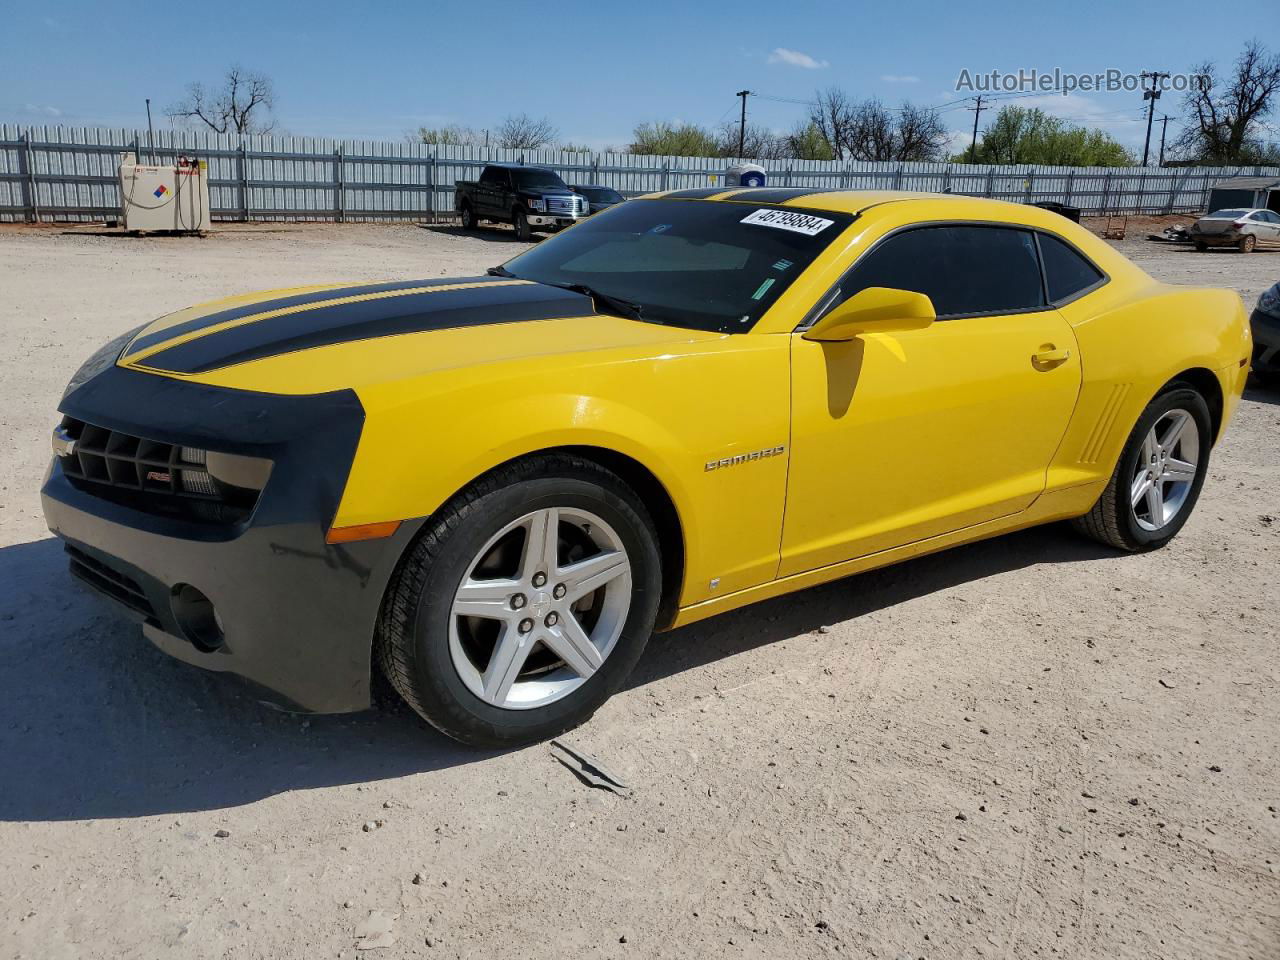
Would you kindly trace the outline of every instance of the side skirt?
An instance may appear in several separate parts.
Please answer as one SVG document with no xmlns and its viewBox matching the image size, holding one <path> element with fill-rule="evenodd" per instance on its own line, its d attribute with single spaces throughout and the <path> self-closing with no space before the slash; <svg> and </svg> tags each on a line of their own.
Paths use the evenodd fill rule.
<svg viewBox="0 0 1280 960">
<path fill-rule="evenodd" d="M 1102 480 L 1044 493 L 1031 507 L 1021 513 L 973 525 L 945 534 L 775 580 L 764 584 L 681 608 L 668 629 L 674 629 L 750 604 L 964 544 L 974 542 L 1038 525 L 1083 515 L 1090 509 L 1107 484 Z"/>
</svg>

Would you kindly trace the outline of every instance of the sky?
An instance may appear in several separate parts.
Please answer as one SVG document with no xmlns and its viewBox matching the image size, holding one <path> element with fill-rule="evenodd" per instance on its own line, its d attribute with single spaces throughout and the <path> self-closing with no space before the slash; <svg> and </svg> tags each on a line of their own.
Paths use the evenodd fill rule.
<svg viewBox="0 0 1280 960">
<path fill-rule="evenodd" d="M 0 20 L 11 38 L 0 61 L 0 122 L 145 127 L 144 97 L 151 97 L 157 127 L 167 126 L 164 108 L 180 99 L 190 81 L 216 82 L 231 62 L 266 73 L 275 81 L 278 127 L 289 134 L 396 141 L 418 127 L 454 123 L 490 129 L 512 112 L 551 117 L 565 141 L 597 149 L 626 145 L 637 122 L 686 121 L 714 126 L 738 118 L 740 89 L 749 89 L 748 121 L 784 131 L 801 119 L 816 89 L 837 85 L 854 96 L 937 105 L 958 146 L 966 146 L 973 117 L 956 86 L 962 72 L 1037 70 L 1093 74 L 1107 70 L 1187 72 L 1205 58 L 1227 66 L 1249 38 L 1280 38 L 1280 5 L 1271 0 L 1218 21 L 1204 3 L 1163 0 L 1155 17 L 1149 3 L 936 2 L 725 0 L 719 3 L 536 2 L 328 2 L 107 3 L 0 0 Z M 1139 151 L 1146 128 L 1140 91 L 1026 95 L 1011 101 L 1105 130 Z M 1181 96 L 1169 92 L 1157 108 L 1172 115 L 1170 137 L 1177 130 Z"/>
</svg>

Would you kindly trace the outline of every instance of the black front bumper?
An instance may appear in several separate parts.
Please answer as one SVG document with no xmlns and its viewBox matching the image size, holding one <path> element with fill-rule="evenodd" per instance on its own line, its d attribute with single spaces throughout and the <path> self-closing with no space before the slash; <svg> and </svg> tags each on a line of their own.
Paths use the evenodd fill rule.
<svg viewBox="0 0 1280 960">
<path fill-rule="evenodd" d="M 1280 320 L 1262 312 L 1255 308 L 1251 315 L 1251 330 L 1254 343 L 1254 353 L 1251 366 L 1254 371 L 1270 375 L 1280 374 Z"/>
<path fill-rule="evenodd" d="M 164 442 L 271 458 L 272 473 L 250 517 L 240 524 L 217 524 L 157 514 L 102 498 L 88 485 L 69 479 L 56 458 L 41 494 L 48 528 L 66 542 L 75 574 L 117 602 L 121 610 L 142 621 L 145 635 L 160 648 L 185 662 L 238 675 L 270 694 L 264 698 L 294 710 L 343 713 L 370 705 L 371 642 L 382 597 L 396 561 L 421 523 L 404 523 L 392 538 L 339 545 L 324 542 L 352 464 L 364 414 L 351 390 L 298 398 L 220 389 L 113 367 L 73 391 L 61 404 L 62 413 L 102 426 Z M 221 622 L 223 641 L 216 649 L 203 649 L 185 636 L 174 609 L 175 590 L 185 583 L 210 598 Z"/>
</svg>

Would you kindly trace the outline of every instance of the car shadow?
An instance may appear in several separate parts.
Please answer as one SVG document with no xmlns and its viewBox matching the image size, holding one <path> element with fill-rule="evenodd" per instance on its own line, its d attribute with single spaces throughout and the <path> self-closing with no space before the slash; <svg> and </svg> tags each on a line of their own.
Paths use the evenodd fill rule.
<svg viewBox="0 0 1280 960">
<path fill-rule="evenodd" d="M 127 817 L 233 807 L 287 791 L 391 779 L 484 760 L 496 754 L 466 749 L 445 738 L 385 692 L 374 710 L 354 715 L 301 717 L 273 711 L 231 678 L 199 670 L 165 656 L 143 639 L 138 628 L 70 579 L 59 542 L 47 539 L 0 548 L 0 786 L 0 821 L 46 821 Z M 1111 554 L 1057 527 L 1045 527 L 953 550 L 770 601 L 655 637 L 627 685 L 631 689 L 725 658 L 978 578 L 1039 563 L 1083 561 Z"/>
<path fill-rule="evenodd" d="M 417 223 L 418 227 L 426 231 L 444 236 L 468 238 L 508 245 L 517 251 L 522 247 L 521 242 L 516 240 L 513 231 L 509 228 L 497 225 L 487 225 L 468 230 L 457 224 L 443 224 Z M 531 243 L 536 243 L 545 238 L 545 234 L 534 233 Z"/>
<path fill-rule="evenodd" d="M 1045 563 L 1076 563 L 1116 556 L 1116 551 L 1077 535 L 1067 524 L 1050 524 L 939 552 L 846 578 L 753 605 L 653 637 L 628 682 L 628 688 L 637 687 L 747 651 L 815 631 L 821 627 L 850 620 L 965 583 Z"/>
<path fill-rule="evenodd" d="M 1257 376 L 1251 376 L 1243 394 L 1244 399 L 1256 402 L 1280 405 L 1280 384 L 1270 384 L 1262 382 Z"/>
</svg>

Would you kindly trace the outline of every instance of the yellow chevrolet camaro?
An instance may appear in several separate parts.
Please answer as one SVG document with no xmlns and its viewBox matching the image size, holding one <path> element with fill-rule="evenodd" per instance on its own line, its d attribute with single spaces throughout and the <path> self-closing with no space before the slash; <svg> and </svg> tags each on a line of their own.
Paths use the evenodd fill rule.
<svg viewBox="0 0 1280 960">
<path fill-rule="evenodd" d="M 1083 228 L 1038 208 L 943 195 L 766 189 L 678 191 L 628 202 L 578 225 L 479 277 L 276 290 L 185 309 L 126 334 L 90 359 L 67 386 L 43 499 L 49 529 L 64 539 L 73 574 L 132 611 L 158 646 L 190 663 L 239 675 L 293 710 L 336 712 L 367 707 L 373 670 L 381 669 L 408 703 L 443 732 L 474 745 L 510 745 L 552 736 L 587 717 L 624 682 L 652 632 L 952 545 L 1062 518 L 1122 551 L 1162 547 L 1189 518 L 1211 454 L 1243 390 L 1251 347 L 1245 312 L 1234 292 L 1162 285 Z"/>
</svg>

